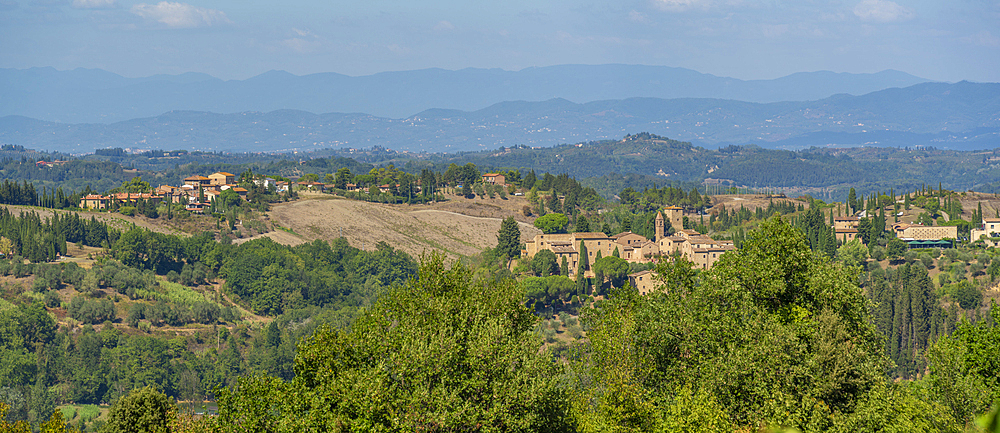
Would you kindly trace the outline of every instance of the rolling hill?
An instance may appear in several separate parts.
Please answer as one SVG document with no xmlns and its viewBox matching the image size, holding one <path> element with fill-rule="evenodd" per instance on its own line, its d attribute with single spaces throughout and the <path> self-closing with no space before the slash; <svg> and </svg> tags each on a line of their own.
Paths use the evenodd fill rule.
<svg viewBox="0 0 1000 433">
<path fill-rule="evenodd" d="M 580 103 L 601 100 L 637 97 L 673 98 L 711 98 L 763 102 L 816 100 L 843 93 L 857 95 L 894 87 L 904 87 L 928 81 L 902 72 L 889 70 L 871 74 L 836 73 L 825 71 L 800 73 L 769 80 L 742 80 L 705 74 L 688 69 L 656 66 L 610 64 L 606 65 L 564 65 L 528 68 L 518 71 L 470 68 L 459 70 L 430 69 L 390 72 L 354 77 L 333 73 L 322 73 L 298 76 L 282 71 L 271 71 L 243 80 L 224 80 L 198 73 L 129 78 L 99 69 L 56 70 L 52 68 L 0 69 L 0 116 L 16 115 L 64 123 L 108 123 L 155 116 L 170 111 L 204 111 L 222 113 L 292 109 L 318 113 L 367 113 L 374 116 L 398 119 L 432 108 L 472 111 L 505 101 L 543 101 L 560 98 Z"/>
<path fill-rule="evenodd" d="M 53 151 L 84 153 L 105 147 L 251 152 L 273 152 L 335 148 L 367 148 L 375 146 L 410 152 L 451 152 L 493 149 L 517 145 L 542 146 L 618 138 L 627 134 L 646 131 L 709 148 L 752 143 L 767 147 L 793 149 L 814 146 L 929 146 L 964 150 L 1000 147 L 1000 84 L 962 82 L 953 84 L 931 83 L 883 90 L 859 96 L 837 95 L 816 101 L 759 103 L 716 99 L 676 99 L 636 98 L 598 101 L 579 104 L 561 98 L 538 102 L 516 101 L 498 103 L 476 111 L 432 109 L 404 119 L 340 113 L 317 114 L 292 110 L 225 114 L 189 111 L 172 111 L 158 116 L 111 123 L 65 124 L 16 116 L 0 117 L 0 141 Z"/>
</svg>

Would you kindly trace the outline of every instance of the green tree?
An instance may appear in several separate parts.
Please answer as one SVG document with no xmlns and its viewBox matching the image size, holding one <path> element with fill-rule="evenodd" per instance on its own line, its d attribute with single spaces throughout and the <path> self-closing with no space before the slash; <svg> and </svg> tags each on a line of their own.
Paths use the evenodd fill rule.
<svg viewBox="0 0 1000 433">
<path fill-rule="evenodd" d="M 929 380 L 936 395 L 949 409 L 956 419 L 967 422 L 971 421 L 973 416 L 985 412 L 991 403 L 1000 399 L 1000 378 L 996 373 L 1000 368 L 1000 359 L 996 355 L 996 348 L 1000 346 L 1000 310 L 993 304 L 991 310 L 991 320 L 982 320 L 974 325 L 963 321 L 951 336 L 943 336 L 929 349 L 930 371 Z"/>
<path fill-rule="evenodd" d="M 120 399 L 112 406 L 108 414 L 107 422 L 101 431 L 109 433 L 128 433 L 132 432 L 141 433 L 165 433 L 170 431 L 170 425 L 176 418 L 176 406 L 172 400 L 164 394 L 150 386 L 140 389 L 136 389 Z"/>
<path fill-rule="evenodd" d="M 627 261 L 615 256 L 609 256 L 596 260 L 593 266 L 594 272 L 608 279 L 613 287 L 621 287 L 623 286 L 629 271 L 629 266 Z M 600 284 L 604 282 L 600 280 L 596 282 Z"/>
<path fill-rule="evenodd" d="M 559 265 L 554 253 L 549 250 L 542 250 L 536 253 L 532 259 L 531 264 L 532 271 L 539 276 L 546 276 L 554 274 L 558 274 L 559 269 Z"/>
<path fill-rule="evenodd" d="M 545 234 L 558 233 L 564 233 L 568 222 L 566 215 L 559 213 L 550 213 L 537 218 L 534 223 L 535 227 L 541 229 Z"/>
<path fill-rule="evenodd" d="M 507 217 L 502 223 L 497 236 L 498 242 L 496 249 L 496 253 L 498 257 L 502 257 L 507 260 L 520 256 L 520 240 L 521 234 L 519 226 L 516 220 L 512 217 Z"/>
<path fill-rule="evenodd" d="M 722 413 L 721 424 L 737 426 L 785 425 L 803 430 L 830 430 L 839 414 L 852 413 L 858 400 L 882 383 L 888 361 L 881 353 L 881 338 L 869 318 L 870 305 L 856 282 L 856 272 L 812 253 L 802 232 L 775 216 L 748 234 L 742 248 L 724 255 L 711 269 L 672 288 L 641 297 L 631 291 L 617 291 L 599 307 L 583 312 L 591 346 L 574 371 L 589 372 L 581 380 L 594 381 L 595 387 L 582 389 L 573 408 L 582 419 L 583 431 L 664 431 L 674 413 Z M 675 399 L 674 395 L 698 395 L 703 408 Z"/>
<path fill-rule="evenodd" d="M 575 228 L 574 232 L 589 232 L 590 228 L 589 223 L 586 217 L 580 214 L 576 221 Z"/>
<path fill-rule="evenodd" d="M 938 213 L 940 209 L 940 203 L 937 198 L 933 198 L 926 201 L 924 208 L 933 219 L 935 219 L 938 217 Z"/>
<path fill-rule="evenodd" d="M 899 259 L 905 254 L 908 249 L 908 244 L 905 242 L 897 238 L 893 238 L 887 243 L 886 248 L 886 255 L 891 259 Z"/>
<path fill-rule="evenodd" d="M 855 238 L 838 248 L 836 256 L 837 260 L 847 266 L 858 268 L 862 268 L 866 261 L 869 255 L 869 250 L 861 243 L 859 239 Z"/>
<path fill-rule="evenodd" d="M 510 279 L 483 285 L 476 283 L 470 270 L 458 263 L 447 266 L 440 255 L 434 255 L 420 267 L 420 276 L 379 296 L 378 301 L 357 319 L 350 332 L 322 328 L 300 346 L 295 361 L 295 377 L 287 387 L 267 381 L 255 392 L 242 393 L 242 389 L 220 392 L 219 426 L 241 417 L 221 402 L 241 401 L 257 410 L 262 431 L 468 431 L 551 432 L 569 431 L 566 393 L 559 385 L 562 369 L 542 347 L 542 342 L 535 330 L 536 316 L 522 305 L 523 296 Z"/>
<path fill-rule="evenodd" d="M 243 200 L 242 199 L 237 192 L 236 192 L 232 188 L 222 191 L 222 192 L 217 199 L 223 210 L 224 209 L 231 209 L 238 208 L 241 204 Z"/>
<path fill-rule="evenodd" d="M 348 182 L 352 184 L 353 176 L 349 168 L 344 167 L 337 170 L 334 177 L 334 183 L 336 188 L 346 190 Z"/>
</svg>

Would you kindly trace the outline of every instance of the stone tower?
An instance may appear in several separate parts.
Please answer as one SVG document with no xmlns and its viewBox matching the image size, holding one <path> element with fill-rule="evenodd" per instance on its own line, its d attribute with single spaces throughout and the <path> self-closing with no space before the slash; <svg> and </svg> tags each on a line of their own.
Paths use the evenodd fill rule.
<svg viewBox="0 0 1000 433">
<path fill-rule="evenodd" d="M 676 232 L 677 231 L 683 229 L 683 210 L 681 207 L 673 206 L 668 206 L 661 211 L 662 214 L 665 214 L 666 219 Z"/>
<path fill-rule="evenodd" d="M 658 242 L 664 237 L 665 232 L 664 221 L 664 217 L 662 212 L 657 212 L 654 223 L 655 227 L 655 241 Z"/>
</svg>

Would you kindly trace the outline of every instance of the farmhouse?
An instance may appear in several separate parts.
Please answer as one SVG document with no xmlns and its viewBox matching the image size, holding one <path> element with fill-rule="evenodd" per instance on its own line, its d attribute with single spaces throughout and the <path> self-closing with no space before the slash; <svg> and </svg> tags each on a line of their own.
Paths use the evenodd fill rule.
<svg viewBox="0 0 1000 433">
<path fill-rule="evenodd" d="M 845 217 L 834 217 L 834 226 L 835 238 L 841 242 L 846 243 L 858 237 L 858 227 L 860 222 L 860 218 L 855 216 L 849 216 Z"/>
<path fill-rule="evenodd" d="M 505 184 L 505 176 L 501 174 L 495 173 L 490 173 L 482 175 L 482 181 L 484 184 L 488 184 L 504 186 Z"/>
<path fill-rule="evenodd" d="M 210 178 L 198 175 L 194 175 L 184 179 L 184 185 L 188 185 L 195 189 L 201 186 L 207 187 L 211 185 L 211 180 Z"/>
<path fill-rule="evenodd" d="M 655 284 L 654 279 L 655 273 L 650 270 L 646 270 L 628 275 L 630 284 L 637 289 L 640 295 L 645 295 L 655 290 Z"/>
<path fill-rule="evenodd" d="M 81 198 L 80 208 L 102 209 L 106 209 L 115 204 L 133 205 L 141 201 L 145 201 L 154 204 L 158 204 L 163 198 L 163 196 L 149 193 L 118 193 L 105 196 L 91 194 Z"/>
<path fill-rule="evenodd" d="M 926 226 L 919 224 L 896 223 L 891 226 L 897 237 L 905 241 L 922 240 L 939 240 L 947 238 L 955 240 L 958 236 L 957 226 Z"/>
<path fill-rule="evenodd" d="M 211 185 L 215 185 L 219 186 L 223 185 L 234 184 L 236 181 L 236 176 L 230 173 L 226 172 L 216 172 L 208 176 L 210 186 Z"/>
<path fill-rule="evenodd" d="M 974 228 L 971 230 L 970 237 L 972 241 L 978 240 L 984 236 L 988 238 L 993 238 L 1000 237 L 1000 218 L 983 218 L 979 227 Z"/>
<path fill-rule="evenodd" d="M 611 256 L 616 249 L 620 258 L 633 263 L 649 263 L 657 257 L 678 253 L 701 269 L 707 269 L 717 262 L 725 252 L 737 249 L 731 241 L 717 241 L 694 230 L 681 230 L 670 236 L 665 236 L 665 224 L 668 219 L 681 223 L 682 208 L 670 207 L 656 216 L 656 240 L 651 240 L 632 232 L 623 232 L 610 237 L 603 233 L 598 232 L 559 234 L 539 234 L 525 244 L 522 256 L 529 259 L 542 250 L 552 251 L 560 263 L 564 256 L 569 266 L 570 276 L 574 275 L 581 259 L 579 249 L 581 243 L 586 247 L 588 263 L 593 263 L 599 251 L 602 257 Z"/>
<path fill-rule="evenodd" d="M 109 197 L 95 194 L 91 194 L 86 196 L 81 199 L 81 203 L 79 207 L 83 209 L 89 208 L 94 209 L 105 209 L 108 207 Z"/>
</svg>

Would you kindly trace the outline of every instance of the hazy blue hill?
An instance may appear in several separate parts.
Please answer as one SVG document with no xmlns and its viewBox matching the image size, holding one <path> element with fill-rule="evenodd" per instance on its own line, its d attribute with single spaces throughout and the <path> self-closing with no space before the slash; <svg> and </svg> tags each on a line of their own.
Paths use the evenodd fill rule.
<svg viewBox="0 0 1000 433">
<path fill-rule="evenodd" d="M 885 71 L 873 74 L 852 74 L 825 72 L 799 73 L 771 80 L 742 80 L 711 75 L 687 69 L 657 66 L 611 64 L 607 65 L 564 65 L 529 68 L 519 71 L 469 68 L 455 71 L 440 69 L 388 72 L 356 77 L 333 73 L 322 73 L 298 76 L 282 71 L 271 71 L 243 80 L 222 80 L 198 73 L 131 78 L 96 69 L 56 70 L 52 68 L 0 69 L 0 115 L 22 115 L 34 118 L 71 123 L 98 122 L 107 123 L 157 115 L 173 110 L 211 111 L 223 113 L 296 109 L 317 113 L 330 112 L 358 112 L 398 119 L 435 108 L 475 111 L 505 101 L 546 101 L 559 98 L 578 103 L 645 97 L 668 99 L 685 98 L 708 98 L 762 102 L 817 100 L 838 93 L 859 95 L 886 88 L 914 85 L 928 80 L 896 71 Z"/>
<path fill-rule="evenodd" d="M 359 113 L 316 114 L 298 109 L 260 110 L 223 114 L 193 110 L 177 110 L 154 116 L 112 123 L 61 124 L 14 116 L 0 118 L 0 142 L 48 150 L 83 152 L 106 147 L 243 151 L 280 151 L 346 147 L 367 148 L 375 145 L 403 151 L 450 152 L 493 149 L 518 145 L 541 146 L 609 139 L 645 131 L 710 148 L 732 144 L 756 143 L 764 147 L 795 149 L 811 147 L 868 145 L 908 147 L 927 146 L 955 149 L 1000 148 L 1000 84 L 963 82 L 954 84 L 925 83 L 902 89 L 888 89 L 860 96 L 842 94 L 816 101 L 760 103 L 700 98 L 636 98 L 596 101 L 580 104 L 559 97 L 540 102 L 522 101 L 501 102 L 478 110 L 431 109 L 407 118 L 397 119 Z M 294 84 L 286 74 L 278 72 L 259 79 Z"/>
</svg>

